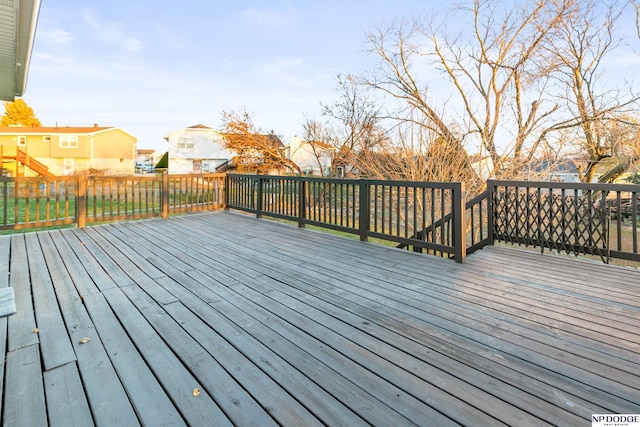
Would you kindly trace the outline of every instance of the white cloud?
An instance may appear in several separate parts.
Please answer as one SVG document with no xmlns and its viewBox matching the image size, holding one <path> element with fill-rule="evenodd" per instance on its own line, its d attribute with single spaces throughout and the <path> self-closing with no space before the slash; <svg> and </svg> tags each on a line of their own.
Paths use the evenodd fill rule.
<svg viewBox="0 0 640 427">
<path fill-rule="evenodd" d="M 122 49 L 130 53 L 139 53 L 145 48 L 144 44 L 139 40 L 127 34 L 122 28 L 123 24 L 116 22 L 109 22 L 101 20 L 95 13 L 90 11 L 83 14 L 83 19 L 89 26 L 95 30 L 95 34 L 102 40 L 115 44 L 117 48 Z"/>
<path fill-rule="evenodd" d="M 50 30 L 44 29 L 38 31 L 38 35 L 37 37 L 47 43 L 62 45 L 71 43 L 74 40 L 70 33 L 62 29 L 57 28 Z"/>
<path fill-rule="evenodd" d="M 279 27 L 291 25 L 295 19 L 295 14 L 292 9 L 288 8 L 284 10 L 274 10 L 258 9 L 251 7 L 251 8 L 244 10 L 241 14 L 244 18 L 257 25 L 265 27 Z"/>
</svg>

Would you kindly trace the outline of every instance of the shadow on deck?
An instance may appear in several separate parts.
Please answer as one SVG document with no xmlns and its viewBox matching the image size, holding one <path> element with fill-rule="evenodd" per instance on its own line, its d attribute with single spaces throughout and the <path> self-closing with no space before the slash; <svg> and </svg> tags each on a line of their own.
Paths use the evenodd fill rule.
<svg viewBox="0 0 640 427">
<path fill-rule="evenodd" d="M 469 257 L 463 266 L 448 260 L 297 228 L 228 212 L 214 213 L 0 237 L 0 287 L 13 286 L 18 313 L 0 319 L 5 364 L 0 367 L 3 377 L 2 421 L 4 425 L 301 425 L 546 425 L 587 425 L 592 414 L 640 412 L 640 271 L 550 255 L 545 256 L 509 248 L 489 247 Z"/>
</svg>

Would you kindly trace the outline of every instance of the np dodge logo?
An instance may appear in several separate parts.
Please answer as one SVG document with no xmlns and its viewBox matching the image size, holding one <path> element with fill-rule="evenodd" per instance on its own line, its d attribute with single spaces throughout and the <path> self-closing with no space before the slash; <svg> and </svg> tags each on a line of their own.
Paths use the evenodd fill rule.
<svg viewBox="0 0 640 427">
<path fill-rule="evenodd" d="M 592 427 L 640 427 L 640 414 L 596 414 L 592 416 Z"/>
</svg>

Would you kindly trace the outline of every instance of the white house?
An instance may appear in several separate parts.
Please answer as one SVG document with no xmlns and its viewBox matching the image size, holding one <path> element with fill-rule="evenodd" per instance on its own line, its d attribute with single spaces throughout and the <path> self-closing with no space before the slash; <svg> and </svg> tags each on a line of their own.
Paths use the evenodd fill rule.
<svg viewBox="0 0 640 427">
<path fill-rule="evenodd" d="M 135 165 L 137 170 L 145 170 L 152 169 L 161 159 L 163 154 L 153 149 L 137 149 L 136 156 L 136 161 Z"/>
<path fill-rule="evenodd" d="M 331 172 L 333 147 L 319 141 L 305 141 L 298 136 L 294 136 L 285 148 L 287 158 L 291 160 L 299 166 L 303 173 L 310 175 L 323 176 L 329 176 Z"/>
<path fill-rule="evenodd" d="M 164 138 L 168 143 L 168 155 L 169 165 L 168 170 L 170 174 L 179 174 L 208 173 L 215 172 L 217 167 L 226 163 L 235 155 L 224 147 L 222 134 L 218 131 L 202 124 L 192 126 L 167 133 Z"/>
</svg>

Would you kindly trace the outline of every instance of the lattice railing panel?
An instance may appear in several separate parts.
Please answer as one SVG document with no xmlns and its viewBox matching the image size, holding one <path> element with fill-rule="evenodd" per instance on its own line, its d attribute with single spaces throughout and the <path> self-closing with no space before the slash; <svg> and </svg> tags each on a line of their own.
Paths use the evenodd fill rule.
<svg viewBox="0 0 640 427">
<path fill-rule="evenodd" d="M 493 203 L 494 211 L 493 225 L 496 240 L 515 244 L 536 246 L 569 253 L 607 256 L 608 226 L 608 217 L 606 207 L 601 198 L 595 197 L 592 192 L 586 192 L 555 190 L 544 190 L 540 188 L 523 189 L 506 187 L 495 190 Z"/>
</svg>

